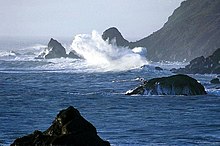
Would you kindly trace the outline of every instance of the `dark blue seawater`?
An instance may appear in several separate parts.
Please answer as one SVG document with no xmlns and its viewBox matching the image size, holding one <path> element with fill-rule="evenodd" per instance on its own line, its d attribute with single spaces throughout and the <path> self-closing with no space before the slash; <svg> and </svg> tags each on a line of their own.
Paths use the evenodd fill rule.
<svg viewBox="0 0 220 146">
<path fill-rule="evenodd" d="M 128 90 L 140 84 L 140 82 L 135 80 L 138 77 L 144 77 L 147 79 L 157 76 L 167 75 L 164 73 L 155 73 L 138 70 L 119 72 L 91 73 L 83 73 L 47 71 L 36 71 L 0 71 L 0 145 L 9 145 L 17 138 L 31 133 L 35 130 L 46 130 L 51 124 L 58 112 L 62 109 L 66 108 L 71 105 L 78 109 L 82 115 L 96 127 L 100 137 L 108 141 L 113 145 L 178 145 L 220 145 L 220 96 L 216 95 L 196 96 L 127 96 L 123 94 Z M 204 82 L 209 79 L 206 77 L 198 77 Z"/>
<path fill-rule="evenodd" d="M 141 84 L 138 78 L 150 79 L 154 77 L 168 76 L 172 74 L 169 70 L 173 67 L 179 68 L 182 63 L 156 63 L 150 62 L 146 68 L 139 69 L 144 59 L 130 51 L 112 46 L 103 41 L 100 36 L 96 34 L 94 38 L 90 36 L 82 37 L 82 42 L 79 42 L 80 46 L 85 49 L 81 54 L 89 55 L 88 59 L 82 60 L 67 59 L 63 58 L 59 59 L 39 60 L 33 58 L 43 51 L 49 40 L 48 38 L 27 39 L 21 38 L 0 38 L 0 145 L 7 146 L 11 144 L 16 138 L 24 136 L 31 133 L 35 130 L 39 130 L 44 131 L 49 127 L 59 111 L 69 106 L 73 106 L 79 110 L 81 114 L 97 128 L 98 134 L 101 138 L 107 140 L 113 145 L 120 146 L 129 145 L 151 145 L 155 146 L 180 145 L 220 145 L 220 85 L 211 85 L 209 81 L 217 75 L 192 75 L 203 84 L 208 92 L 208 95 L 204 96 L 127 96 L 123 94 L 128 90 L 134 88 Z M 65 46 L 67 50 L 72 50 L 69 43 L 73 40 L 63 41 L 59 39 Z M 159 66 L 168 70 L 160 71 L 155 71 L 154 66 Z M 131 69 L 133 62 L 138 69 Z M 123 69 L 120 71 L 115 71 L 115 69 Z"/>
</svg>

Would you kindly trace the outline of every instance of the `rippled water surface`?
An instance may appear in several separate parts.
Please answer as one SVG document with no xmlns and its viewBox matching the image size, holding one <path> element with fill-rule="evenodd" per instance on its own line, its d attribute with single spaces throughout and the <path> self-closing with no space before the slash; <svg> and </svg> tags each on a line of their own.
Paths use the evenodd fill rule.
<svg viewBox="0 0 220 146">
<path fill-rule="evenodd" d="M 86 119 L 95 125 L 101 138 L 108 140 L 113 145 L 220 145 L 220 98 L 218 95 L 196 96 L 191 97 L 179 96 L 125 96 L 124 93 L 128 90 L 140 84 L 136 79 L 138 77 L 150 78 L 154 76 L 160 76 L 160 73 L 155 74 L 138 70 L 115 73 L 114 72 L 102 73 L 73 73 L 57 72 L 35 71 L 8 71 L 0 73 L 0 143 L 3 145 L 8 145 L 13 142 L 16 138 L 31 133 L 35 130 L 46 130 L 50 125 L 59 111 L 71 105 L 77 108 Z M 198 77 L 205 83 L 210 77 Z"/>
<path fill-rule="evenodd" d="M 205 87 L 209 95 L 201 96 L 127 96 L 123 94 L 128 90 L 134 88 L 142 83 L 137 79 L 143 78 L 147 80 L 155 77 L 168 76 L 173 74 L 168 70 L 174 67 L 179 67 L 184 66 L 188 63 L 168 62 L 157 63 L 148 61 L 144 58 L 146 51 L 133 52 L 127 48 L 119 48 L 109 45 L 100 38 L 99 34 L 95 33 L 95 35 L 78 36 L 79 39 L 75 42 L 71 40 L 65 42 L 60 40 L 67 50 L 73 49 L 84 57 L 84 59 L 72 59 L 66 58 L 42 60 L 34 59 L 46 46 L 49 40 L 41 39 L 37 40 L 17 39 L 0 39 L 0 145 L 8 146 L 17 138 L 31 133 L 35 130 L 39 130 L 44 131 L 49 127 L 59 111 L 69 106 L 73 106 L 79 110 L 81 114 L 97 128 L 98 134 L 101 138 L 107 140 L 113 145 L 119 146 L 128 145 L 153 145 L 158 146 L 169 145 L 220 145 L 220 85 L 211 85 L 209 81 L 217 75 L 190 75 L 202 83 Z M 154 66 L 160 66 L 166 70 L 161 71 L 155 71 Z M 83 50 L 76 48 L 78 43 Z M 139 68 L 144 63 L 145 67 Z"/>
</svg>

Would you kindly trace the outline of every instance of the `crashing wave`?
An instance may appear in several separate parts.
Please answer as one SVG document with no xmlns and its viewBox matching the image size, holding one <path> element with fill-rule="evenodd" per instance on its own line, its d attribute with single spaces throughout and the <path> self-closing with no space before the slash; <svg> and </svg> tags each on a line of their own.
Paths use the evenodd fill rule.
<svg viewBox="0 0 220 146">
<path fill-rule="evenodd" d="M 71 47 L 80 57 L 84 58 L 88 65 L 88 66 L 93 67 L 99 68 L 103 71 L 120 71 L 127 70 L 135 68 L 140 67 L 145 64 L 147 64 L 146 57 L 146 49 L 144 48 L 136 48 L 132 50 L 125 47 L 119 47 L 115 45 L 110 44 L 102 39 L 101 35 L 97 32 L 93 31 L 91 35 L 83 34 L 76 35 L 72 43 Z"/>
<path fill-rule="evenodd" d="M 92 34 L 82 34 L 76 35 L 73 41 L 71 46 L 65 48 L 71 48 L 67 51 L 70 54 L 66 54 L 66 52 L 54 51 L 56 50 L 54 46 L 60 46 L 59 43 L 55 43 L 55 45 L 50 46 L 38 45 L 32 46 L 16 50 L 17 53 L 13 52 L 5 51 L 6 52 L 0 51 L 0 58 L 3 62 L 3 66 L 1 68 L 3 69 L 8 66 L 10 67 L 16 64 L 16 69 L 24 69 L 25 63 L 29 64 L 27 69 L 31 69 L 50 70 L 61 70 L 59 69 L 66 70 L 64 69 L 80 72 L 95 72 L 118 71 L 124 71 L 136 68 L 139 68 L 144 65 L 149 63 L 146 60 L 146 54 L 147 52 L 145 48 L 135 48 L 132 50 L 128 48 L 124 47 L 119 47 L 115 45 L 110 44 L 102 39 L 102 36 L 95 31 L 93 31 Z M 35 60 L 40 62 L 35 65 L 31 66 L 32 63 L 33 65 Z M 44 58 L 42 60 L 36 59 L 37 54 L 40 58 Z M 13 61 L 12 65 L 6 61 Z M 48 58 L 48 54 L 53 55 L 49 57 Z M 16 60 L 19 63 L 15 63 Z M 19 64 L 21 62 L 22 66 Z M 51 58 L 48 60 L 46 59 Z"/>
</svg>

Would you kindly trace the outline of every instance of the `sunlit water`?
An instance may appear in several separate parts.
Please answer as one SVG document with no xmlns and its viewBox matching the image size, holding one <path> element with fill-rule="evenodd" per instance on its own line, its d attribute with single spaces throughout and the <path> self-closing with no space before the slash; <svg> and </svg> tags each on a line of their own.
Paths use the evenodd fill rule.
<svg viewBox="0 0 220 146">
<path fill-rule="evenodd" d="M 88 61 L 71 59 L 61 59 L 39 60 L 32 59 L 42 50 L 33 47 L 31 52 L 36 54 L 23 55 L 21 56 L 11 55 L 2 55 L 0 62 L 0 145 L 9 145 L 17 138 L 31 133 L 35 130 L 39 130 L 44 131 L 49 127 L 59 111 L 71 105 L 78 109 L 82 115 L 96 127 L 98 134 L 101 138 L 109 141 L 113 145 L 206 145 L 220 145 L 220 92 L 217 85 L 212 85 L 208 82 L 217 75 L 191 75 L 203 84 L 208 92 L 208 95 L 202 96 L 127 96 L 123 94 L 127 91 L 141 84 L 138 78 L 150 79 L 154 77 L 168 76 L 173 74 L 168 69 L 185 65 L 185 63 L 173 63 L 169 62 L 159 63 L 146 62 L 147 66 L 141 69 L 138 65 L 134 67 L 117 70 L 114 68 L 107 70 L 103 64 L 95 65 L 88 64 Z M 160 71 L 156 71 L 153 66 L 159 66 L 168 70 Z M 7 50 L 0 50 L 2 54 Z M 121 60 L 120 55 L 117 59 Z"/>
</svg>

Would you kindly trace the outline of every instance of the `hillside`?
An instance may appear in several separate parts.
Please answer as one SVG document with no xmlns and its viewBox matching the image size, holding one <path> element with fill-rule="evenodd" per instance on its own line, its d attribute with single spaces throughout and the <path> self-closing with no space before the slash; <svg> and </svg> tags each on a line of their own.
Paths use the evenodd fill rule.
<svg viewBox="0 0 220 146">
<path fill-rule="evenodd" d="M 176 9 L 162 28 L 149 36 L 138 41 L 130 44 L 131 48 L 138 46 L 146 47 L 148 50 L 148 58 L 155 61 L 166 60 L 177 61 L 181 61 L 185 59 L 189 61 L 194 58 L 202 55 L 206 57 L 213 53 L 220 45 L 220 0 L 188 0 L 183 2 L 182 2 L 180 7 Z"/>
<path fill-rule="evenodd" d="M 168 20 L 161 29 L 155 32 L 149 36 L 142 39 L 136 42 L 130 42 L 130 43 L 123 38 L 120 33 L 111 28 L 104 32 L 104 37 L 105 41 L 108 37 L 111 41 L 115 36 L 117 44 L 123 46 L 128 44 L 130 48 L 139 47 L 143 47 L 147 48 L 148 52 L 147 58 L 154 61 L 168 60 L 173 61 L 181 61 L 185 60 L 189 61 L 197 57 L 202 56 L 206 57 L 212 54 L 216 49 L 220 47 L 220 0 L 187 0 L 182 2 L 180 6 L 173 13 L 168 19 Z"/>
</svg>

